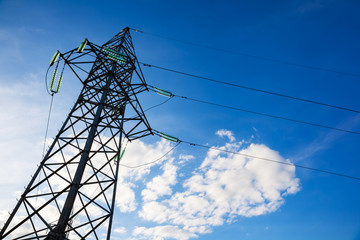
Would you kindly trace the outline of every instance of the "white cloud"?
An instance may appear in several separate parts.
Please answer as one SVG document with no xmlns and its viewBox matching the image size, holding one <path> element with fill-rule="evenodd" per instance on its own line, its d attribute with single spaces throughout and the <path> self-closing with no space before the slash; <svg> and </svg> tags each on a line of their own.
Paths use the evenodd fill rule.
<svg viewBox="0 0 360 240">
<path fill-rule="evenodd" d="M 120 234 L 125 234 L 127 231 L 125 227 L 118 227 L 114 229 L 114 232 Z"/>
<path fill-rule="evenodd" d="M 142 191 L 141 195 L 143 196 L 143 200 L 146 201 L 156 200 L 160 197 L 166 195 L 170 195 L 172 192 L 172 188 L 171 190 L 170 186 L 175 184 L 176 182 L 176 175 L 177 167 L 172 164 L 171 162 L 167 162 L 162 168 L 163 168 L 163 174 L 155 177 L 149 182 L 147 183 L 146 187 L 147 188 Z"/>
<path fill-rule="evenodd" d="M 137 205 L 136 201 L 135 200 L 135 194 L 131 187 L 132 186 L 128 183 L 120 182 L 118 184 L 116 195 L 116 204 L 120 211 L 123 212 L 130 212 L 135 210 Z"/>
<path fill-rule="evenodd" d="M 222 130 L 218 130 L 216 133 L 218 136 L 223 137 L 225 136 L 229 138 L 230 142 L 234 142 L 236 140 L 235 137 L 234 137 L 232 132 L 225 129 L 220 129 Z"/>
<path fill-rule="evenodd" d="M 194 159 L 196 158 L 192 155 L 188 155 L 180 154 L 179 157 L 179 159 L 187 161 L 190 160 Z"/>
<path fill-rule="evenodd" d="M 171 153 L 165 156 L 163 155 L 171 149 L 171 144 L 164 140 L 159 141 L 153 144 L 146 144 L 142 141 L 136 140 L 129 144 L 128 145 L 123 158 L 120 163 L 127 166 L 136 166 L 156 160 L 163 156 L 160 160 L 152 164 L 139 167 L 140 168 L 127 168 L 123 166 L 120 166 L 120 171 L 119 175 L 116 202 L 121 212 L 131 212 L 136 210 L 137 203 L 136 202 L 134 188 L 136 188 L 135 184 L 130 184 L 129 182 L 141 180 L 146 175 L 150 173 L 151 167 L 158 165 L 171 157 Z M 170 170 L 169 174 L 166 174 L 157 178 L 154 178 L 152 182 L 149 182 L 149 189 L 144 193 L 147 197 L 156 199 L 159 196 L 166 194 L 171 193 L 171 189 L 167 185 L 166 181 L 174 181 L 177 179 L 172 176 L 172 173 L 176 172 L 175 166 L 171 164 L 165 164 L 163 169 Z"/>
<path fill-rule="evenodd" d="M 170 239 L 174 239 L 185 240 L 194 237 L 196 237 L 196 234 L 192 233 L 189 231 L 182 229 L 181 229 L 176 226 L 167 225 L 163 226 L 159 226 L 150 228 L 140 227 L 136 227 L 133 233 L 133 235 L 137 237 L 139 239 L 150 239 L 157 240 Z"/>
<path fill-rule="evenodd" d="M 124 178 L 131 177 L 132 179 L 137 181 L 150 172 L 150 168 L 155 165 L 159 165 L 171 157 L 171 154 L 163 155 L 171 150 L 172 146 L 168 141 L 163 139 L 159 141 L 152 144 L 147 144 L 139 140 L 135 140 L 128 144 L 123 159 L 121 160 L 121 164 L 132 167 L 137 166 L 154 161 L 155 160 L 160 159 L 157 162 L 137 168 L 127 168 L 123 166 L 121 168 L 121 173 L 120 177 Z M 160 157 L 164 156 L 163 158 Z"/>
<path fill-rule="evenodd" d="M 180 164 L 187 162 L 187 161 L 195 159 L 196 158 L 192 155 L 190 155 L 180 154 L 179 156 L 179 160 L 181 160 L 177 163 Z"/>
<path fill-rule="evenodd" d="M 161 230 L 152 228 L 147 229 L 141 228 L 135 233 L 154 239 L 172 238 L 179 239 L 189 239 L 205 233 L 211 232 L 212 227 L 222 225 L 226 222 L 230 223 L 240 216 L 249 217 L 262 215 L 276 211 L 284 202 L 284 195 L 293 194 L 299 191 L 299 180 L 295 176 L 295 167 L 263 161 L 235 154 L 219 152 L 214 149 L 210 149 L 200 168 L 188 179 L 183 184 L 184 191 L 174 193 L 171 197 L 158 201 L 145 201 L 138 215 L 145 220 L 173 227 L 182 231 L 187 231 L 188 235 L 184 234 L 180 237 L 164 235 L 160 235 Z M 242 154 L 258 156 L 273 159 L 277 161 L 290 162 L 281 157 L 278 152 L 271 150 L 267 146 L 259 144 L 251 144 L 246 148 L 240 150 L 241 143 L 230 143 L 218 148 L 226 150 L 236 151 Z"/>
</svg>

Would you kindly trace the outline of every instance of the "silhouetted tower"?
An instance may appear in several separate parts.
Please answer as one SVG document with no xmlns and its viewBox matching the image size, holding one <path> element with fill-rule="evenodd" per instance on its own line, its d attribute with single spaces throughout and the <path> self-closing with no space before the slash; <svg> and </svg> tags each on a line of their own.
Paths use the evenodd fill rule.
<svg viewBox="0 0 360 240">
<path fill-rule="evenodd" d="M 151 129 L 137 98 L 137 94 L 148 90 L 137 60 L 128 27 L 126 28 L 102 46 L 97 45 L 86 40 L 77 48 L 63 54 L 58 51 L 54 56 L 51 63 L 55 68 L 50 85 L 50 90 L 54 93 L 58 91 L 62 80 L 64 67 L 69 68 L 83 85 L 81 92 L 77 100 L 44 157 L 36 172 L 0 232 L 0 239 L 110 239 L 116 191 L 117 177 L 121 155 L 121 143 L 124 138 L 130 141 L 152 134 Z M 58 68 L 61 73 L 58 79 L 56 77 Z"/>
</svg>

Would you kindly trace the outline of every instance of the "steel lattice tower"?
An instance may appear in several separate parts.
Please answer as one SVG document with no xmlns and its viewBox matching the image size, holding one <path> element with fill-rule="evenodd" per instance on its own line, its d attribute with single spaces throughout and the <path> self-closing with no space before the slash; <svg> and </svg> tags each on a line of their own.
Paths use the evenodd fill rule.
<svg viewBox="0 0 360 240">
<path fill-rule="evenodd" d="M 125 28 L 101 47 L 84 39 L 84 45 L 63 54 L 58 52 L 59 59 L 55 66 L 63 65 L 70 69 L 83 85 L 81 92 L 74 105 L 21 197 L 0 232 L 0 239 L 110 239 L 118 173 L 122 139 L 133 140 L 152 134 L 151 129 L 137 98 L 137 94 L 147 90 L 146 84 L 136 57 L 130 34 L 129 28 Z"/>
</svg>

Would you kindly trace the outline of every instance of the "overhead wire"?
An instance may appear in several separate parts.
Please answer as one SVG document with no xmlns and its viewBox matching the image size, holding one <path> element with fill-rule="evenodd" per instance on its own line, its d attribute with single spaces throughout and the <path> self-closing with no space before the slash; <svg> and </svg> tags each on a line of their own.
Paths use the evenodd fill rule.
<svg viewBox="0 0 360 240">
<path fill-rule="evenodd" d="M 232 83 L 209 78 L 167 68 L 140 62 L 143 66 L 152 67 L 184 75 L 209 81 L 231 86 L 250 90 L 282 97 L 329 107 L 356 113 L 360 113 L 360 111 L 358 110 L 338 106 L 313 100 L 301 98 L 283 94 L 246 86 Z M 253 58 L 285 64 L 306 68 L 330 72 L 351 76 L 360 77 L 360 74 L 337 71 L 337 70 L 330 69 L 300 64 L 289 62 L 271 58 L 246 54 L 208 46 L 185 41 L 184 41 L 146 32 L 132 28 L 134 31 L 147 34 L 166 39 L 180 42 L 191 45 L 197 46 L 214 50 L 221 51 Z M 186 143 L 192 146 L 196 146 L 228 153 L 240 155 L 247 157 L 261 160 L 296 167 L 304 169 L 338 176 L 358 180 L 360 180 L 360 178 L 353 176 L 331 171 L 314 168 L 292 163 L 279 161 L 272 159 L 250 155 L 232 151 L 204 145 L 181 140 L 180 139 L 175 147 L 179 145 L 182 142 Z M 352 131 L 323 125 L 319 124 L 292 119 L 279 116 L 262 113 L 239 108 L 216 103 L 206 101 L 178 95 L 172 94 L 168 100 L 175 97 L 206 104 L 255 114 L 290 121 L 339 131 L 356 134 L 360 134 L 359 132 Z"/>
<path fill-rule="evenodd" d="M 49 109 L 48 114 L 47 123 L 46 128 L 44 141 L 43 148 L 42 157 L 44 157 L 46 144 L 46 141 L 48 133 L 49 126 L 51 115 L 52 108 L 53 104 L 54 94 L 51 94 L 51 100 Z"/>
<path fill-rule="evenodd" d="M 47 77 L 48 79 L 48 73 L 52 65 L 49 65 L 49 66 L 46 72 L 45 77 L 45 85 L 47 93 L 51 96 L 51 100 L 49 109 L 48 114 L 46 129 L 45 134 L 42 157 L 44 157 L 46 144 L 46 140 L 48 133 L 49 126 L 51 115 L 52 108 L 53 104 L 54 94 L 57 92 L 53 91 L 49 91 Z M 58 63 L 57 64 L 56 68 L 57 70 L 60 60 L 56 62 Z M 65 66 L 64 64 L 62 71 L 61 76 L 64 70 Z"/>
<path fill-rule="evenodd" d="M 356 113 L 360 113 L 360 111 L 358 110 L 345 107 L 337 106 L 335 105 L 322 102 L 309 99 L 302 98 L 284 94 L 266 90 L 261 89 L 247 86 L 229 82 L 218 80 L 211 78 L 206 77 L 188 73 L 181 71 L 167 68 L 155 65 L 140 62 L 143 66 L 156 68 L 159 69 L 187 76 L 204 80 L 221 84 L 230 86 L 244 89 L 257 92 L 276 96 L 290 99 L 305 102 L 324 106 L 328 107 L 342 110 Z"/>
<path fill-rule="evenodd" d="M 186 143 L 192 146 L 196 146 L 228 153 L 230 153 L 261 160 L 276 163 L 300 168 L 313 171 L 329 174 L 347 178 L 358 180 L 360 180 L 360 178 L 353 176 L 332 171 L 324 170 L 287 162 L 280 161 L 268 158 L 251 155 L 242 153 L 209 146 L 182 140 L 172 136 L 163 133 L 154 129 L 152 130 L 157 136 L 162 137 L 171 141 L 175 140 L 177 144 L 169 151 L 171 151 L 181 143 Z M 229 108 L 234 110 L 238 110 L 266 116 L 278 118 L 285 120 L 298 122 L 299 123 L 307 124 L 320 127 L 351 133 L 360 134 L 360 133 L 342 129 L 330 127 L 318 124 L 311 123 L 277 116 L 266 114 L 256 112 L 224 105 L 205 101 L 191 98 L 174 94 L 170 92 L 157 88 L 148 84 L 149 90 L 159 93 L 159 90 L 169 93 L 169 100 L 175 97 L 181 98 L 198 102 L 217 106 L 222 107 Z M 132 168 L 140 167 L 146 165 L 151 164 L 152 162 L 136 166 Z M 169 153 L 168 151 L 165 155 Z"/>
<path fill-rule="evenodd" d="M 233 151 L 224 149 L 223 148 L 215 147 L 210 146 L 196 143 L 176 138 L 177 140 L 177 144 L 169 152 L 171 151 L 181 143 L 185 143 L 191 146 L 195 146 L 204 148 L 211 149 L 218 151 L 223 152 L 239 155 L 246 157 L 260 160 L 279 164 L 296 167 L 308 170 L 324 173 L 352 179 L 356 180 L 360 180 L 360 177 L 358 177 L 346 174 L 336 172 L 327 170 L 321 170 L 323 169 L 309 167 L 298 164 L 295 164 L 290 162 L 286 162 L 258 156 Z M 154 135 L 156 135 L 160 137 L 164 137 L 160 134 L 162 132 L 152 129 L 153 132 L 158 133 Z M 144 165 L 151 164 L 151 162 L 146 164 Z M 165 155 L 168 154 L 167 152 Z M 141 166 L 143 165 L 138 165 Z"/>
<path fill-rule="evenodd" d="M 138 33 L 140 33 L 149 35 L 160 38 L 178 42 L 198 47 L 204 48 L 221 52 L 229 53 L 230 54 L 242 56 L 261 60 L 271 62 L 288 65 L 304 68 L 309 69 L 321 71 L 333 73 L 354 77 L 360 77 L 360 74 L 336 70 L 334 69 L 315 66 L 297 63 L 264 56 L 249 54 L 241 52 L 219 48 L 201 44 L 196 43 L 189 41 L 182 40 L 165 36 L 148 32 L 133 28 L 129 28 L 132 30 Z"/>
<path fill-rule="evenodd" d="M 150 110 L 160 106 L 166 103 L 170 100 L 171 100 L 172 97 L 169 98 L 160 103 L 155 105 L 148 108 L 143 111 L 144 113 Z"/>
<path fill-rule="evenodd" d="M 48 83 L 47 79 L 48 73 L 51 67 L 51 65 L 50 65 L 47 70 L 45 76 L 45 87 L 47 92 L 51 97 L 50 107 L 49 108 L 47 122 L 46 128 L 44 141 L 43 148 L 42 157 L 44 157 L 45 150 L 46 144 L 46 140 L 48 133 L 49 126 L 51 115 L 52 108 L 53 104 L 53 101 L 55 92 L 50 92 L 48 87 Z M 58 67 L 59 62 L 58 60 L 57 65 Z M 61 71 L 64 71 L 64 67 L 63 70 Z"/>
<path fill-rule="evenodd" d="M 233 151 L 229 150 L 222 149 L 217 147 L 213 147 L 182 140 L 179 140 L 182 142 L 190 145 L 191 146 L 196 146 L 204 148 L 216 150 L 217 151 L 229 153 L 239 155 L 250 158 L 252 158 L 269 162 L 291 166 L 292 166 L 308 170 L 329 174 L 338 176 L 352 179 L 356 180 L 360 180 L 360 177 L 353 176 L 336 172 L 332 171 L 324 170 L 316 168 L 309 167 L 297 164 L 286 162 L 276 160 L 268 158 L 251 155 Z"/>
<path fill-rule="evenodd" d="M 153 161 L 141 164 L 134 166 L 130 166 L 123 164 L 119 163 L 119 165 L 124 167 L 131 168 L 137 168 L 149 165 L 161 160 L 162 159 L 174 150 L 181 142 L 177 142 L 170 150 L 160 157 Z"/>
<path fill-rule="evenodd" d="M 48 73 L 51 67 L 52 66 L 49 66 L 46 72 L 45 77 L 45 84 L 46 90 L 49 95 L 51 95 L 53 94 L 49 92 L 47 79 Z"/>
<path fill-rule="evenodd" d="M 355 134 L 360 135 L 360 132 L 353 131 L 334 127 L 324 125 L 295 119 L 264 113 L 259 112 L 240 108 L 221 104 L 202 100 L 197 99 L 189 97 L 177 95 L 174 94 L 174 97 L 201 103 L 229 109 L 234 110 L 250 113 L 263 116 L 294 122 L 307 125 L 329 129 L 343 132 Z"/>
<path fill-rule="evenodd" d="M 205 104 L 224 108 L 253 114 L 259 115 L 272 118 L 279 119 L 292 122 L 308 125 L 318 127 L 334 130 L 349 133 L 360 135 L 360 132 L 353 131 L 340 128 L 333 127 L 315 123 L 299 120 L 286 117 L 259 112 L 237 107 L 222 104 L 203 100 L 185 96 L 175 94 L 171 92 L 169 92 L 170 96 L 166 102 L 175 97 L 178 98 L 186 100 Z M 158 90 L 153 86 L 148 84 L 149 90 L 158 93 Z"/>
<path fill-rule="evenodd" d="M 145 113 L 146 112 L 162 105 L 166 103 L 170 100 L 171 100 L 172 96 L 171 98 L 169 98 L 161 102 L 146 109 L 145 109 L 141 115 L 142 117 Z M 136 117 L 138 115 L 133 115 L 132 118 Z"/>
<path fill-rule="evenodd" d="M 47 78 L 49 70 L 52 67 L 50 66 L 49 66 L 46 72 L 45 77 L 45 85 L 47 93 L 51 96 L 51 99 L 48 114 L 46 127 L 44 139 L 42 155 L 42 157 L 43 159 L 45 155 L 46 141 L 48 133 L 50 121 L 52 108 L 53 105 L 54 93 L 50 93 L 48 87 Z M 40 170 L 38 178 L 38 182 L 40 182 L 42 172 Z M 38 197 L 36 197 L 35 200 L 35 207 L 37 207 Z M 36 191 L 36 195 L 38 195 L 39 189 L 40 186 L 37 186 Z M 37 219 L 34 219 L 34 223 L 36 220 Z"/>
</svg>

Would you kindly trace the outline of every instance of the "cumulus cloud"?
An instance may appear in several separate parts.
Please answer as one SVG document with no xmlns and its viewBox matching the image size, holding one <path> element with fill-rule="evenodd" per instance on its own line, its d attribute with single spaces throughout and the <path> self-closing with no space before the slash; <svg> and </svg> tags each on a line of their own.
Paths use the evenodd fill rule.
<svg viewBox="0 0 360 240">
<path fill-rule="evenodd" d="M 147 183 L 146 187 L 147 188 L 142 191 L 141 195 L 143 196 L 143 200 L 146 201 L 152 200 L 156 200 L 160 197 L 166 195 L 170 195 L 172 192 L 171 186 L 175 184 L 177 179 L 176 178 L 177 167 L 175 166 L 170 162 L 168 162 L 162 167 L 164 171 L 163 170 L 163 174 L 155 177 L 149 182 Z"/>
<path fill-rule="evenodd" d="M 128 183 L 132 181 L 137 181 L 141 179 L 146 175 L 150 173 L 150 169 L 155 165 L 158 165 L 172 156 L 169 154 L 164 157 L 159 159 L 161 157 L 171 149 L 171 144 L 164 140 L 159 141 L 153 144 L 146 144 L 138 139 L 127 146 L 123 159 L 121 161 L 122 166 L 121 166 L 117 190 L 116 203 L 121 212 L 131 212 L 135 210 L 137 205 L 135 197 L 135 191 L 136 185 Z M 144 198 L 155 199 L 159 196 L 167 194 L 171 194 L 170 184 L 176 180 L 171 174 L 163 174 L 165 175 L 156 177 L 148 183 L 148 187 L 143 194 Z M 144 166 L 137 168 L 127 168 L 123 166 L 137 166 L 154 160 L 155 158 L 160 160 L 153 164 Z M 163 168 L 168 172 L 168 170 L 172 173 L 176 172 L 176 167 L 171 164 L 165 164 Z"/>
<path fill-rule="evenodd" d="M 131 185 L 127 183 L 121 182 L 118 185 L 116 195 L 116 205 L 122 213 L 123 212 L 130 212 L 135 210 L 137 205 L 136 201 L 135 200 L 135 194 L 131 187 Z"/>
<path fill-rule="evenodd" d="M 163 139 L 152 144 L 147 144 L 144 142 L 139 140 L 135 140 L 128 144 L 123 158 L 120 163 L 122 164 L 120 177 L 125 178 L 130 178 L 133 180 L 139 180 L 145 175 L 149 173 L 151 168 L 155 165 L 159 165 L 171 157 L 171 154 L 165 154 L 170 151 L 172 147 L 171 143 Z M 125 166 L 135 167 L 144 164 L 151 162 L 158 159 L 159 160 L 152 164 L 146 165 L 142 167 L 136 168 L 126 168 Z"/>
<path fill-rule="evenodd" d="M 192 155 L 180 154 L 179 156 L 179 160 L 181 160 L 177 163 L 181 164 L 193 159 L 194 159 L 196 158 Z"/>
<path fill-rule="evenodd" d="M 127 231 L 125 227 L 118 227 L 114 229 L 114 232 L 120 234 L 125 234 Z"/>
<path fill-rule="evenodd" d="M 220 136 L 221 137 L 225 137 L 223 136 L 229 137 L 227 138 L 231 141 L 229 142 L 234 142 L 236 140 L 235 137 L 234 137 L 232 132 L 224 129 L 220 129 L 222 130 L 218 130 L 216 133 L 216 135 Z"/>
<path fill-rule="evenodd" d="M 156 199 L 146 198 L 138 215 L 145 220 L 154 222 L 158 224 L 167 224 L 160 228 L 139 228 L 133 233 L 137 236 L 146 236 L 152 239 L 187 239 L 196 237 L 200 234 L 209 233 L 214 226 L 222 225 L 226 222 L 230 223 L 239 217 L 252 217 L 262 215 L 276 211 L 284 202 L 284 196 L 296 193 L 299 189 L 299 179 L 295 177 L 295 167 L 262 161 L 241 155 L 221 152 L 210 148 L 201 166 L 183 184 L 184 191 L 175 192 L 171 197 L 157 202 Z M 259 156 L 285 162 L 291 162 L 282 157 L 279 153 L 261 144 L 251 144 L 247 147 L 240 149 L 241 143 L 230 143 L 217 148 L 234 151 L 242 154 Z M 174 235 L 161 234 L 163 229 L 169 229 L 174 228 L 173 232 L 180 231 L 184 234 Z"/>
<path fill-rule="evenodd" d="M 176 226 L 167 225 L 165 226 L 161 226 L 149 228 L 141 227 L 136 227 L 133 233 L 134 236 L 138 237 L 138 239 L 150 239 L 157 240 L 170 239 L 174 239 L 185 240 L 194 237 L 196 237 L 196 234 L 190 232 L 179 228 Z"/>
</svg>

